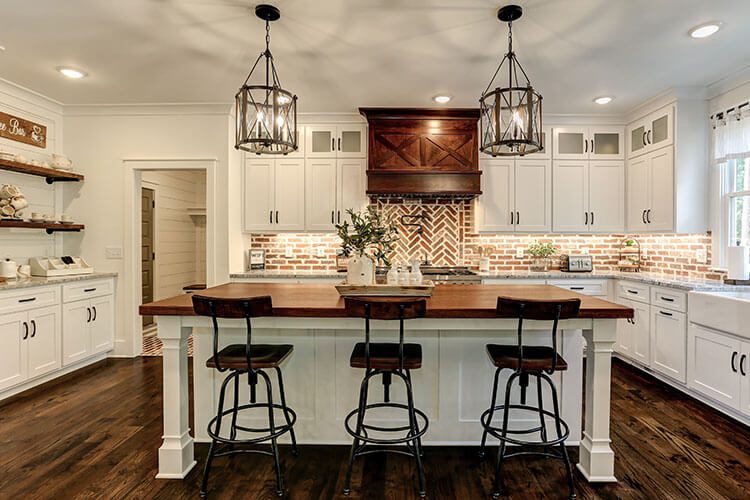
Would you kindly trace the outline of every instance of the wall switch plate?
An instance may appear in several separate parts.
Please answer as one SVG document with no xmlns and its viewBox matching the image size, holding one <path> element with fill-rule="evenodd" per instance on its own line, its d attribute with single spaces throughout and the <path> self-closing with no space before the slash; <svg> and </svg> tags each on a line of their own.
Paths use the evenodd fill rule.
<svg viewBox="0 0 750 500">
<path fill-rule="evenodd" d="M 285 249 L 285 254 L 283 255 L 287 258 L 289 258 L 293 257 L 293 247 L 289 246 L 288 245 Z"/>
<path fill-rule="evenodd" d="M 702 264 L 706 264 L 707 258 L 707 253 L 705 249 L 699 249 L 695 251 L 695 258 L 698 263 Z"/>
<path fill-rule="evenodd" d="M 318 258 L 324 258 L 325 256 L 325 248 L 322 246 L 317 246 L 315 250 L 315 256 Z"/>
<path fill-rule="evenodd" d="M 519 247 L 520 248 L 516 248 L 515 257 L 517 259 L 523 259 L 525 254 L 524 249 Z"/>
<path fill-rule="evenodd" d="M 105 247 L 105 257 L 108 259 L 121 259 L 123 258 L 122 247 Z"/>
</svg>

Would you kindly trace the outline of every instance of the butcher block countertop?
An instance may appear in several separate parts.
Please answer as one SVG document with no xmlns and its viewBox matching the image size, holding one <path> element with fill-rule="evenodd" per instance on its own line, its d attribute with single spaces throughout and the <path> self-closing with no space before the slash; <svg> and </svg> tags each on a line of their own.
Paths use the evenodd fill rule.
<svg viewBox="0 0 750 500">
<path fill-rule="evenodd" d="M 551 300 L 581 298 L 580 318 L 633 318 L 633 309 L 594 297 L 580 294 L 550 285 L 437 285 L 434 290 L 432 297 L 428 299 L 426 317 L 431 318 L 495 318 L 497 296 L 504 296 L 518 299 Z M 312 317 L 327 318 L 346 317 L 343 299 L 332 284 L 237 283 L 228 283 L 201 291 L 200 295 L 222 298 L 237 298 L 270 295 L 272 299 L 274 316 L 283 317 Z M 190 295 L 179 295 L 174 297 L 142 305 L 139 310 L 141 315 L 168 316 L 194 316 Z"/>
</svg>

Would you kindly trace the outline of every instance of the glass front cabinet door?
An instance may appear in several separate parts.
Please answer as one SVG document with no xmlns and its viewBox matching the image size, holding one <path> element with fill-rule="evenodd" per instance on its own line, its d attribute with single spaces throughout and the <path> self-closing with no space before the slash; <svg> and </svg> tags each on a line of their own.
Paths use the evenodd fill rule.
<svg viewBox="0 0 750 500">
<path fill-rule="evenodd" d="M 348 125 L 306 125 L 306 132 L 307 158 L 364 158 L 366 154 L 366 144 L 367 140 L 366 125 L 357 123 Z"/>
</svg>

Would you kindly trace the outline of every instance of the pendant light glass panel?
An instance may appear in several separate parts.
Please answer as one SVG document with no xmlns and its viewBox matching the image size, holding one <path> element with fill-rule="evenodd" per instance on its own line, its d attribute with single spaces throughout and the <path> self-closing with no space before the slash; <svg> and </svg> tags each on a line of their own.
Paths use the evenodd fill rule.
<svg viewBox="0 0 750 500">
<path fill-rule="evenodd" d="M 531 87 L 511 87 L 507 88 L 498 88 L 484 94 L 479 101 L 481 110 L 480 123 L 481 151 L 492 156 L 521 156 L 539 151 L 543 148 L 542 127 L 542 97 Z"/>
</svg>

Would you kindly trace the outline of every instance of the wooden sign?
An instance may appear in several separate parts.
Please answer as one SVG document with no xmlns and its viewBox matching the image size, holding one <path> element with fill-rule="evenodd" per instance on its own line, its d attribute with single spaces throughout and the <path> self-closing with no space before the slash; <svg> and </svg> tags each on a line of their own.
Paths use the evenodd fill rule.
<svg viewBox="0 0 750 500">
<path fill-rule="evenodd" d="M 15 116 L 0 112 L 0 137 L 31 145 L 42 148 L 46 148 L 46 141 L 47 127 Z"/>
</svg>

